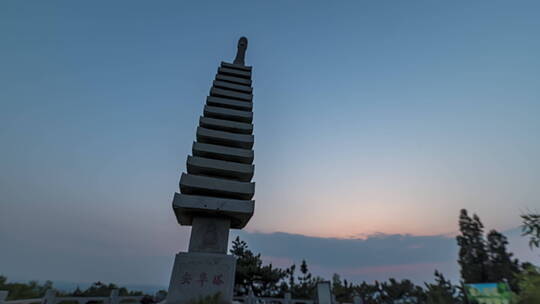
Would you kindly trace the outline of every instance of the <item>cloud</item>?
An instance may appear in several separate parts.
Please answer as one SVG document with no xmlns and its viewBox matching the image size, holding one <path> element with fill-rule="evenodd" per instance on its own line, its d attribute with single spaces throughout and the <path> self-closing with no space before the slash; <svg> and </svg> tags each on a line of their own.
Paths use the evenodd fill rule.
<svg viewBox="0 0 540 304">
<path fill-rule="evenodd" d="M 377 266 L 397 264 L 432 263 L 455 260 L 457 253 L 454 239 L 444 236 L 420 236 L 393 234 L 395 235 L 378 234 L 362 239 L 321 238 L 280 232 L 272 233 L 252 233 L 242 232 L 238 235 L 250 245 L 266 255 L 276 257 L 285 257 L 295 260 L 307 259 L 313 263 L 323 267 L 349 267 L 353 265 L 358 267 Z"/>
<path fill-rule="evenodd" d="M 267 233 L 240 231 L 231 236 L 231 240 L 237 236 L 246 241 L 253 251 L 262 253 L 264 260 L 279 267 L 287 267 L 294 263 L 299 264 L 304 258 L 313 273 L 329 279 L 333 273 L 339 273 L 343 277 L 355 282 L 379 280 L 386 280 L 391 277 L 399 279 L 409 278 L 418 283 L 433 280 L 433 272 L 438 269 L 455 282 L 459 281 L 459 268 L 457 263 L 458 251 L 455 238 L 447 235 L 421 236 L 402 234 L 385 234 L 379 233 L 361 238 L 329 238 L 315 237 L 281 232 Z M 534 256 L 526 246 L 526 240 L 520 237 L 518 229 L 513 229 L 505 232 L 510 242 L 509 248 L 518 258 L 536 263 L 540 262 L 539 258 Z"/>
<path fill-rule="evenodd" d="M 105 281 L 120 284 L 142 284 L 167 286 L 175 253 L 186 249 L 189 236 L 189 229 L 178 227 L 173 216 L 164 221 L 146 221 L 137 214 L 124 210 L 122 214 L 131 220 L 127 221 L 118 218 L 119 211 L 112 208 L 97 208 L 93 205 L 47 204 L 4 204 L 1 209 L 11 216 L 4 217 L 0 224 L 1 249 L 0 254 L 0 273 L 12 279 L 26 280 L 30 279 L 79 282 Z M 242 231 L 232 231 L 230 238 L 231 242 L 238 234 L 255 253 L 261 253 L 265 262 L 284 268 L 305 259 L 312 273 L 330 279 L 333 273 L 338 273 L 348 280 L 357 283 L 366 281 L 409 278 L 418 283 L 433 280 L 433 273 L 436 268 L 457 283 L 459 276 L 459 268 L 456 262 L 458 249 L 454 237 L 445 235 L 423 236 L 403 234 L 384 234 L 380 233 L 354 238 L 322 238 L 282 232 L 266 233 Z M 527 239 L 520 236 L 519 229 L 505 231 L 509 239 L 511 251 L 522 260 L 540 264 L 540 258 L 527 247 Z"/>
<path fill-rule="evenodd" d="M 387 234 L 379 233 L 371 235 L 364 235 L 360 238 L 327 238 L 306 236 L 281 232 L 269 233 L 247 232 L 241 231 L 231 237 L 232 240 L 237 234 L 241 239 L 245 240 L 253 251 L 262 253 L 264 261 L 280 267 L 287 267 L 294 263 L 298 264 L 305 258 L 312 273 L 328 279 L 335 273 L 339 273 L 342 277 L 355 282 L 381 280 L 386 280 L 392 276 L 399 279 L 408 278 L 419 283 L 432 280 L 434 269 L 442 270 L 446 275 L 457 279 L 458 275 L 457 266 L 457 249 L 454 238 L 442 235 L 430 236 L 419 236 L 404 234 Z"/>
</svg>

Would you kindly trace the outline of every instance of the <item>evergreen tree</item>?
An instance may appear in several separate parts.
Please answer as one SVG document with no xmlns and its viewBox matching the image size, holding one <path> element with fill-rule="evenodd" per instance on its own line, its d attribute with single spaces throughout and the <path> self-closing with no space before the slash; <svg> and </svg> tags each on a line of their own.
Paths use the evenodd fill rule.
<svg viewBox="0 0 540 304">
<path fill-rule="evenodd" d="M 241 240 L 237 237 L 232 243 L 232 247 L 230 253 L 237 258 L 235 277 L 235 284 L 238 285 L 244 289 L 242 293 L 247 294 L 247 289 L 252 288 L 255 292 L 255 283 L 254 285 L 255 278 L 258 274 L 258 270 L 261 268 L 262 262 L 259 255 L 255 255 L 249 250 L 246 242 Z"/>
<path fill-rule="evenodd" d="M 523 271 L 517 276 L 518 278 L 520 292 L 516 300 L 516 304 L 523 304 L 540 303 L 540 268 L 536 267 L 529 263 L 523 263 Z"/>
<path fill-rule="evenodd" d="M 378 298 L 380 294 L 380 287 L 377 281 L 374 285 L 369 284 L 364 281 L 362 284 L 358 285 L 355 289 L 358 293 L 364 304 L 375 304 L 379 303 Z"/>
<path fill-rule="evenodd" d="M 530 213 L 522 215 L 521 216 L 523 223 L 522 228 L 523 236 L 530 235 L 529 245 L 531 249 L 535 247 L 540 247 L 540 213 Z"/>
<path fill-rule="evenodd" d="M 249 288 L 251 288 L 257 296 L 274 296 L 280 293 L 283 285 L 279 283 L 287 276 L 287 272 L 275 267 L 271 264 L 264 266 L 262 264 L 262 260 L 260 254 L 255 255 L 248 247 L 246 242 L 241 240 L 238 237 L 233 241 L 230 253 L 237 258 L 235 278 L 235 284 L 243 289 L 243 291 L 237 289 L 237 293 L 246 294 Z"/>
<path fill-rule="evenodd" d="M 519 263 L 516 259 L 512 260 L 512 253 L 507 252 L 507 248 L 506 247 L 508 243 L 507 238 L 503 235 L 495 230 L 491 230 L 487 237 L 487 243 L 489 262 L 488 276 L 491 282 L 508 282 L 513 291 L 518 291 L 518 285 L 516 276 L 519 272 Z"/>
<path fill-rule="evenodd" d="M 297 292 L 296 295 L 300 298 L 307 298 L 305 299 L 312 298 L 314 295 L 314 291 L 315 287 L 312 281 L 312 276 L 309 272 L 307 264 L 305 260 L 302 260 L 302 262 L 300 266 L 300 271 L 302 275 L 298 278 L 299 283 L 299 287 Z"/>
<path fill-rule="evenodd" d="M 386 303 L 390 304 L 397 303 L 425 303 L 425 294 L 423 290 L 420 286 L 417 286 L 410 281 L 406 279 L 399 282 L 393 278 L 390 278 L 388 282 L 382 282 L 380 290 L 380 297 L 381 303 Z"/>
<path fill-rule="evenodd" d="M 82 296 L 82 292 L 79 286 L 77 286 L 75 290 L 74 290 L 72 294 L 74 297 L 78 297 Z"/>
<path fill-rule="evenodd" d="M 272 264 L 268 264 L 270 265 L 263 266 L 259 269 L 258 273 L 259 273 L 257 282 L 258 284 L 258 294 L 261 296 L 275 296 L 280 293 L 280 282 L 286 275 L 285 271 L 278 268 L 274 268 Z"/>
<path fill-rule="evenodd" d="M 441 273 L 436 270 L 435 273 L 435 284 L 426 284 L 426 298 L 427 304 L 455 304 L 460 302 L 455 297 L 456 291 L 456 287 L 452 285 L 450 281 L 445 278 L 442 273 Z"/>
<path fill-rule="evenodd" d="M 294 263 L 291 267 L 286 270 L 287 275 L 288 277 L 289 289 L 291 293 L 294 293 L 297 287 L 296 288 L 295 277 L 295 272 L 296 266 Z"/>
<path fill-rule="evenodd" d="M 43 297 L 46 291 L 53 288 L 53 283 L 50 281 L 45 281 L 44 285 L 40 285 L 37 281 L 31 281 L 27 283 L 12 283 L 7 281 L 7 277 L 0 275 L 0 290 L 4 290 L 8 291 L 8 296 L 6 300 L 29 299 L 35 298 L 39 298 Z"/>
<path fill-rule="evenodd" d="M 338 302 L 348 302 L 349 300 L 349 295 L 347 290 L 343 283 L 339 274 L 335 273 L 334 273 L 332 277 L 332 292 Z"/>
<path fill-rule="evenodd" d="M 483 234 L 483 226 L 478 216 L 474 213 L 473 218 L 469 217 L 466 210 L 462 209 L 460 214 L 459 225 L 461 234 L 456 237 L 459 248 L 459 257 L 458 262 L 461 268 L 461 275 L 465 283 L 483 283 L 489 281 L 488 270 L 488 263 L 489 263 L 485 240 Z"/>
</svg>

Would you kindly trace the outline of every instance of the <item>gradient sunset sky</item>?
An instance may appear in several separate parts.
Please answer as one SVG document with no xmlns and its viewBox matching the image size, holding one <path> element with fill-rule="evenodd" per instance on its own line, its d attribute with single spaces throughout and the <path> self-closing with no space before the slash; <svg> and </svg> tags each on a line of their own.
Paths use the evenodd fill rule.
<svg viewBox="0 0 540 304">
<path fill-rule="evenodd" d="M 187 248 L 189 228 L 177 226 L 170 204 L 195 136 L 195 129 L 219 62 L 234 59 L 237 39 L 244 34 L 250 40 L 245 63 L 253 66 L 256 186 L 256 212 L 242 236 L 269 261 L 283 265 L 313 256 L 313 268 L 323 274 L 350 269 L 350 278 L 371 280 L 370 269 L 386 277 L 419 272 L 417 278 L 431 275 L 437 266 L 456 272 L 455 264 L 455 236 L 460 208 L 479 214 L 487 229 L 515 232 L 521 212 L 540 209 L 540 1 L 521 1 L 227 1 L 6 1 L 0 2 L 0 217 L 0 272 L 17 279 L 48 279 L 83 282 L 97 281 L 167 285 L 174 254 Z M 399 252 L 398 247 L 425 248 L 424 258 L 391 262 L 399 257 L 377 262 L 364 255 L 360 264 L 349 267 L 330 263 L 353 250 L 359 258 L 375 241 L 386 240 L 382 250 Z M 292 236 L 315 242 L 294 255 L 291 248 L 270 252 Z M 313 248 L 334 240 L 325 258 L 314 256 Z M 515 247 L 517 256 L 540 260 L 522 244 Z M 432 245 L 444 251 L 429 261 Z M 335 245 L 352 240 L 364 245 Z"/>
</svg>

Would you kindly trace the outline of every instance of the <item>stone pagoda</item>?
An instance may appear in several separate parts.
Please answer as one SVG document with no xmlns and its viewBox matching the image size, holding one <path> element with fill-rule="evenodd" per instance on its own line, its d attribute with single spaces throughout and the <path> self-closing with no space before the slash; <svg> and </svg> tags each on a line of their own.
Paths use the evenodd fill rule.
<svg viewBox="0 0 540 304">
<path fill-rule="evenodd" d="M 196 132 L 196 139 L 192 147 L 192 154 L 186 158 L 187 173 L 182 173 L 180 181 L 180 193 L 175 193 L 172 206 L 179 224 L 192 226 L 188 252 L 181 252 L 176 255 L 168 292 L 167 304 L 180 304 L 189 303 L 210 297 L 219 298 L 218 303 L 232 303 L 236 260 L 227 253 L 229 229 L 241 229 L 247 224 L 254 212 L 254 197 L 255 184 L 251 181 L 254 174 L 254 146 L 251 78 L 252 68 L 245 65 L 244 59 L 248 40 L 243 36 L 238 43 L 238 50 L 233 63 L 222 62 L 218 69 Z"/>
</svg>

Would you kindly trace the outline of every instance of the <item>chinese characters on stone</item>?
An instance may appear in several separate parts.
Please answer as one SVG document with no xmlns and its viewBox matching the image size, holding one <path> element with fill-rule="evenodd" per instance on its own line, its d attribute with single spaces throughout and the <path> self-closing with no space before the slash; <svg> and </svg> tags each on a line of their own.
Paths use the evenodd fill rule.
<svg viewBox="0 0 540 304">
<path fill-rule="evenodd" d="M 208 274 L 205 272 L 203 272 L 198 275 L 196 280 L 193 280 L 193 275 L 189 272 L 185 272 L 181 278 L 180 280 L 180 284 L 183 285 L 192 285 L 192 283 L 200 287 L 204 287 L 208 282 Z M 213 276 L 213 278 L 211 282 L 211 284 L 218 286 L 223 285 L 224 283 L 223 278 L 223 274 L 220 273 Z"/>
</svg>

